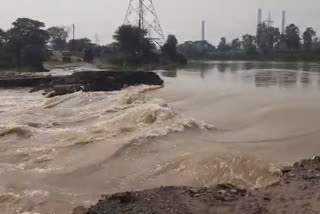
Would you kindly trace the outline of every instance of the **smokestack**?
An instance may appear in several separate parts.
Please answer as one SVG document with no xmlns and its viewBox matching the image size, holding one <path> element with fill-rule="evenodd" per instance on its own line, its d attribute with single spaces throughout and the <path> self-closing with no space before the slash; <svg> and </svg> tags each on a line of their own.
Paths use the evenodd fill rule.
<svg viewBox="0 0 320 214">
<path fill-rule="evenodd" d="M 202 41 L 205 41 L 205 21 L 202 21 Z"/>
<path fill-rule="evenodd" d="M 258 25 L 262 24 L 262 10 L 263 9 L 259 8 L 258 13 Z"/>
<path fill-rule="evenodd" d="M 285 34 L 286 22 L 286 12 L 287 11 L 283 10 L 282 15 L 282 23 L 281 34 Z"/>
</svg>

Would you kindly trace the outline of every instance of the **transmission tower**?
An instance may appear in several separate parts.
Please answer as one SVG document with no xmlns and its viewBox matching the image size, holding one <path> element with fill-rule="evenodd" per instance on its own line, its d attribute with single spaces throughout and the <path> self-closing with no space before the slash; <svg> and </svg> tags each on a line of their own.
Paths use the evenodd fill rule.
<svg viewBox="0 0 320 214">
<path fill-rule="evenodd" d="M 272 25 L 274 22 L 271 17 L 271 13 L 269 11 L 268 18 L 265 22 L 266 23 L 268 27 L 272 27 Z"/>
<path fill-rule="evenodd" d="M 158 45 L 162 45 L 165 41 L 165 37 L 162 30 L 154 5 L 152 0 L 130 0 L 128 8 L 126 14 L 124 22 L 125 25 L 130 25 L 137 26 L 142 29 L 146 30 L 149 35 L 149 39 L 150 38 L 155 41 Z"/>
</svg>

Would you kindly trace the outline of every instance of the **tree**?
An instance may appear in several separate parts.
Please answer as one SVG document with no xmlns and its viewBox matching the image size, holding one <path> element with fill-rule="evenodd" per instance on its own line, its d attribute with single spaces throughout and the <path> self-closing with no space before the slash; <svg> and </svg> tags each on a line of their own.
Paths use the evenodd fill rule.
<svg viewBox="0 0 320 214">
<path fill-rule="evenodd" d="M 117 42 L 119 47 L 120 51 L 121 52 L 125 54 L 127 59 L 124 60 L 126 61 L 130 61 L 134 63 L 140 63 L 143 61 L 151 61 L 155 60 L 155 56 L 154 51 L 156 48 L 155 44 L 153 43 L 151 39 L 147 38 L 146 39 L 147 31 L 138 27 L 129 25 L 123 25 L 118 28 L 113 37 Z"/>
<path fill-rule="evenodd" d="M 319 49 L 320 51 L 320 41 L 318 37 L 315 37 L 313 40 L 313 49 L 317 51 L 318 52 L 320 52 Z"/>
<path fill-rule="evenodd" d="M 239 50 L 241 46 L 241 40 L 240 42 L 239 38 L 235 38 L 237 39 L 232 40 L 231 45 L 232 50 Z"/>
<path fill-rule="evenodd" d="M 6 68 L 10 67 L 11 63 L 11 59 L 7 52 L 6 48 L 7 44 L 7 34 L 4 30 L 0 29 L 0 68 Z"/>
<path fill-rule="evenodd" d="M 153 57 L 154 59 L 154 52 L 156 48 L 156 46 L 152 41 L 151 39 L 147 38 L 146 37 L 143 41 L 142 46 L 142 53 L 143 57 L 144 57 L 148 60 L 152 60 Z"/>
<path fill-rule="evenodd" d="M 89 49 L 86 49 L 84 52 L 84 56 L 83 58 L 85 62 L 87 62 L 92 63 L 94 60 L 95 55 L 94 50 L 93 48 Z"/>
<path fill-rule="evenodd" d="M 286 36 L 285 34 L 281 34 L 280 37 L 279 41 L 276 45 L 275 47 L 278 49 L 283 50 L 287 50 L 288 48 L 286 37 Z"/>
<path fill-rule="evenodd" d="M 165 56 L 166 57 L 170 60 L 176 63 L 182 64 L 186 64 L 187 62 L 186 58 L 182 55 L 183 54 L 178 53 L 177 48 L 178 42 L 177 38 L 173 35 L 169 35 L 166 42 L 161 48 L 162 51 Z"/>
<path fill-rule="evenodd" d="M 145 37 L 147 33 L 146 31 L 138 27 L 129 25 L 123 25 L 118 28 L 113 37 L 118 43 L 121 50 L 132 55 L 141 54 L 143 49 L 144 49 L 144 46 L 148 46 L 151 41 L 145 38 Z"/>
<path fill-rule="evenodd" d="M 296 25 L 292 24 L 288 26 L 287 27 L 285 33 L 287 45 L 289 49 L 296 49 L 296 50 L 300 48 L 300 31 L 298 27 Z"/>
<path fill-rule="evenodd" d="M 168 56 L 168 57 L 172 59 L 176 57 L 177 53 L 177 46 L 178 42 L 175 36 L 173 35 L 169 35 L 166 42 L 161 49 L 164 54 Z"/>
<path fill-rule="evenodd" d="M 49 41 L 49 35 L 47 31 L 39 29 L 34 31 L 30 32 L 26 38 L 26 43 L 23 52 L 23 56 L 24 64 L 40 70 L 44 69 L 42 63 L 45 59 L 45 44 L 46 46 L 48 39 Z"/>
<path fill-rule="evenodd" d="M 220 42 L 218 46 L 218 50 L 223 51 L 229 51 L 231 49 L 230 45 L 227 44 L 227 41 L 225 37 L 222 37 Z"/>
<path fill-rule="evenodd" d="M 256 36 L 257 42 L 257 46 L 265 53 L 266 53 L 271 50 L 276 46 L 279 44 L 281 35 L 279 29 L 279 28 L 270 27 L 268 26 L 264 23 L 260 24 L 259 24 L 257 32 L 257 38 Z"/>
<path fill-rule="evenodd" d="M 308 27 L 303 34 L 303 41 L 304 47 L 306 50 L 310 50 L 312 48 L 313 44 L 314 37 L 316 36 L 316 32 L 312 29 L 314 28 Z"/>
<path fill-rule="evenodd" d="M 13 58 L 15 59 L 15 63 L 18 67 L 24 65 L 30 66 L 40 70 L 44 69 L 43 68 L 42 63 L 44 59 L 43 57 L 43 53 L 46 48 L 46 45 L 49 39 L 49 35 L 47 31 L 43 30 L 45 24 L 41 22 L 34 20 L 26 18 L 19 18 L 13 23 L 13 27 L 7 32 L 8 43 L 8 47 L 9 51 L 13 54 Z"/>
<path fill-rule="evenodd" d="M 178 45 L 177 48 L 178 52 L 181 53 L 188 58 L 197 59 L 201 58 L 206 57 L 211 53 L 217 50 L 216 49 L 212 44 L 211 45 L 208 41 L 204 41 L 200 40 L 202 41 L 187 41 L 182 44 Z"/>
<path fill-rule="evenodd" d="M 73 52 L 81 53 L 87 49 L 93 48 L 91 47 L 93 46 L 90 39 L 86 38 L 82 38 L 80 39 L 70 40 L 68 44 L 67 45 L 69 50 Z"/>
<path fill-rule="evenodd" d="M 7 41 L 7 36 L 5 31 L 0 28 L 0 48 L 4 47 L 4 46 Z"/>
<path fill-rule="evenodd" d="M 255 54 L 256 52 L 256 37 L 248 34 L 247 34 L 243 36 L 243 41 L 242 41 L 244 48 L 248 54 Z"/>
<path fill-rule="evenodd" d="M 52 46 L 55 50 L 63 51 L 67 46 L 67 44 L 68 32 L 62 27 L 52 27 L 48 29 L 48 32 L 50 36 L 50 42 Z"/>
</svg>

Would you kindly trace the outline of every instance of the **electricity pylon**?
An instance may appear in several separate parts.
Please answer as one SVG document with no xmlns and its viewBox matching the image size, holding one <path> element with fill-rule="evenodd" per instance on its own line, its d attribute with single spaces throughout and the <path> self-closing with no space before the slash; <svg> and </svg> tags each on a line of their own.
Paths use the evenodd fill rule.
<svg viewBox="0 0 320 214">
<path fill-rule="evenodd" d="M 269 11 L 268 18 L 265 22 L 268 27 L 272 27 L 272 25 L 274 22 L 271 17 L 271 13 Z"/>
<path fill-rule="evenodd" d="M 160 22 L 158 17 L 152 0 L 130 0 L 128 8 L 126 14 L 124 22 L 125 25 L 130 25 L 137 26 L 142 29 L 146 30 L 150 38 L 154 41 L 159 45 L 163 45 L 165 41 L 165 37 L 161 27 Z"/>
</svg>

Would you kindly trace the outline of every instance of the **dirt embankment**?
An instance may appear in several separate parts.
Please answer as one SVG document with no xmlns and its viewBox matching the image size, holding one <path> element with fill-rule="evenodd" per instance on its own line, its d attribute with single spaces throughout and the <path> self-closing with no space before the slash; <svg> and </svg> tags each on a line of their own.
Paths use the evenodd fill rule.
<svg viewBox="0 0 320 214">
<path fill-rule="evenodd" d="M 282 170 L 283 175 L 278 183 L 263 189 L 251 190 L 245 190 L 229 184 L 223 185 L 219 185 L 213 188 L 168 187 L 163 187 L 156 189 L 137 192 L 129 192 L 105 196 L 95 205 L 90 208 L 78 207 L 75 209 L 73 214 L 167 214 L 194 214 L 217 213 L 222 214 L 226 213 L 249 214 L 271 213 L 269 214 L 286 213 L 290 214 L 297 213 L 302 214 L 320 213 L 320 157 L 314 157 L 313 159 L 305 160 L 296 163 L 290 167 L 284 167 Z"/>
<path fill-rule="evenodd" d="M 163 81 L 155 72 L 133 71 L 83 71 L 81 72 L 77 72 L 71 75 L 55 76 L 17 75 L 0 78 L 0 88 L 34 87 L 31 92 L 42 90 L 44 90 L 44 95 L 51 97 L 73 93 L 79 91 L 89 92 L 94 91 L 111 91 L 120 90 L 129 86 L 134 86 L 143 84 L 148 85 L 163 85 Z"/>
</svg>

